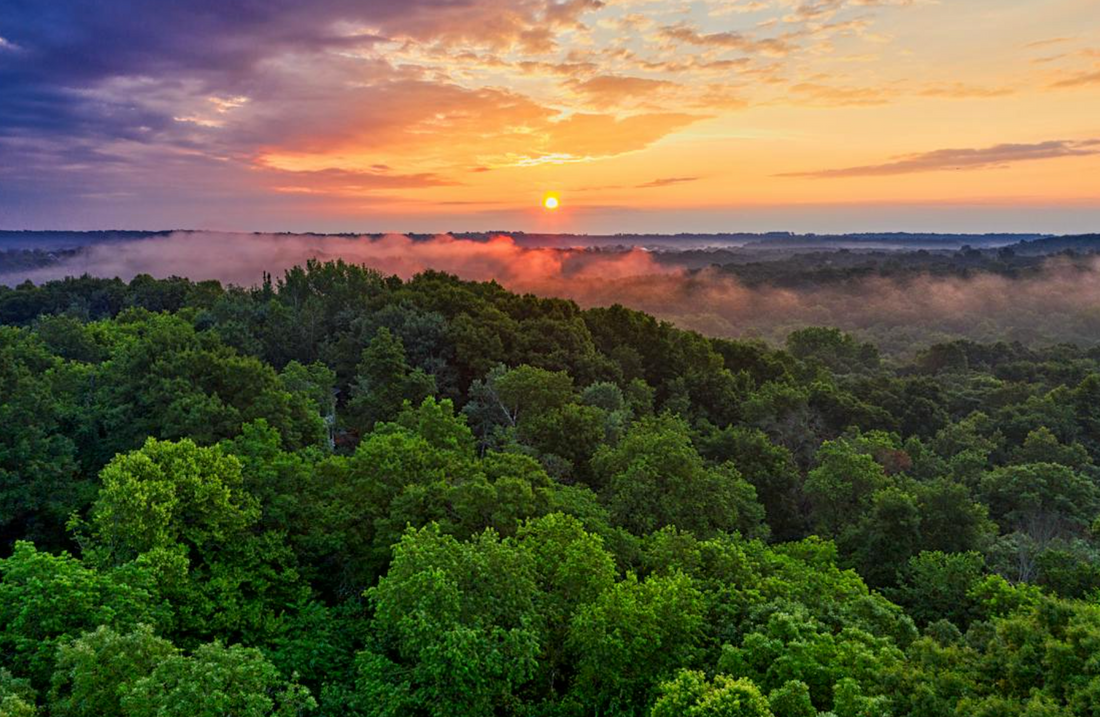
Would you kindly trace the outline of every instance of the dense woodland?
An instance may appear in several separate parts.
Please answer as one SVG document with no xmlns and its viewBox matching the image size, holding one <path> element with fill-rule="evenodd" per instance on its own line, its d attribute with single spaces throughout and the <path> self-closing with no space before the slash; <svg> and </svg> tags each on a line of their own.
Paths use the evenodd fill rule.
<svg viewBox="0 0 1100 717">
<path fill-rule="evenodd" d="M 0 716 L 162 717 L 340 715 L 383 717 L 816 717 L 1063 717 L 1100 713 L 1100 348 L 954 342 L 936 345 L 901 363 L 835 328 L 792 332 L 784 347 L 703 337 L 619 306 L 592 309 L 429 272 L 404 281 L 340 263 L 306 265 L 251 290 L 140 275 L 129 283 L 88 277 L 0 291 Z"/>
</svg>

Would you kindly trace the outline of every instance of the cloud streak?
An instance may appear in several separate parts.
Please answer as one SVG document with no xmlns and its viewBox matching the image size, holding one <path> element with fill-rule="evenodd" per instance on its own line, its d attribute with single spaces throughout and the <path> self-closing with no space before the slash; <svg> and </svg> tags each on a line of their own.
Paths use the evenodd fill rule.
<svg viewBox="0 0 1100 717">
<path fill-rule="evenodd" d="M 636 185 L 636 188 L 658 188 L 677 184 L 688 183 L 698 181 L 701 177 L 669 177 L 665 178 L 660 178 L 644 183 Z"/>
<path fill-rule="evenodd" d="M 666 26 L 660 29 L 661 37 L 673 43 L 724 49 L 775 57 L 781 57 L 791 53 L 792 47 L 789 42 L 782 38 L 755 38 L 742 33 L 729 31 L 710 33 L 701 33 L 692 27 L 682 24 Z"/>
<path fill-rule="evenodd" d="M 1051 87 L 1063 89 L 1084 87 L 1095 85 L 1100 85 L 1100 70 L 1093 72 L 1081 73 L 1055 83 Z"/>
<path fill-rule="evenodd" d="M 836 178 L 891 176 L 930 172 L 960 170 L 974 170 L 1001 167 L 1023 162 L 1072 157 L 1080 157 L 1100 154 L 1100 139 L 1083 140 L 1060 140 L 1029 144 L 1003 144 L 977 149 L 945 149 L 922 153 L 907 155 L 886 163 L 781 174 L 777 176 L 829 179 Z"/>
</svg>

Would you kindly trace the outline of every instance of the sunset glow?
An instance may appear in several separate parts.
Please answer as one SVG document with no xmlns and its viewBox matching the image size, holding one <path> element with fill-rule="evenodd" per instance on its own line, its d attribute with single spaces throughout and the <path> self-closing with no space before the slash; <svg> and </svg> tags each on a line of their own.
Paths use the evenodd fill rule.
<svg viewBox="0 0 1100 717">
<path fill-rule="evenodd" d="M 550 185 L 568 193 L 571 228 L 580 231 L 783 229 L 1086 230 L 1100 220 L 1100 182 L 1081 180 L 1100 176 L 1100 19 L 1094 0 L 677 0 L 463 0 L 453 3 L 270 2 L 245 11 L 235 3 L 145 3 L 123 0 L 94 4 L 59 0 L 48 14 L 33 3 L 17 3 L 0 17 L 0 227 L 148 226 L 364 231 L 523 228 L 532 222 L 530 197 Z"/>
<path fill-rule="evenodd" d="M 546 196 L 543 200 L 543 205 L 546 210 L 552 211 L 558 209 L 560 202 L 558 197 L 552 194 Z"/>
</svg>

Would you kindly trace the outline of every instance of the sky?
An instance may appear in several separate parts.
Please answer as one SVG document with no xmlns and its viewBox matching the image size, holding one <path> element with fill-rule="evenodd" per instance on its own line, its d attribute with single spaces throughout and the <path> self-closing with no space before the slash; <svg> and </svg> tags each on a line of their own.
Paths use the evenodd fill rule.
<svg viewBox="0 0 1100 717">
<path fill-rule="evenodd" d="M 194 228 L 219 230 L 352 232 L 537 231 L 572 232 L 868 231 L 1083 232 L 1100 230 L 1100 11 L 1093 0 L 172 0 L 0 0 L 0 229 Z M 548 192 L 561 199 L 554 212 L 541 206 Z"/>
</svg>

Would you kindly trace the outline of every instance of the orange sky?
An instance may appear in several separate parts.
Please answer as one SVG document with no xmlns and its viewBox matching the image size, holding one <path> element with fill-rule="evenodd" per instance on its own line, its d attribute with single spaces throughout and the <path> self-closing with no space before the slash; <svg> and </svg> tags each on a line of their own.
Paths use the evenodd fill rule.
<svg viewBox="0 0 1100 717">
<path fill-rule="evenodd" d="M 468 0 L 443 5 L 427 0 L 356 10 L 334 0 L 333 7 L 288 28 L 316 23 L 305 40 L 288 43 L 285 31 L 238 40 L 257 44 L 247 63 L 209 69 L 170 55 L 140 67 L 121 66 L 84 80 L 83 97 L 132 106 L 165 119 L 164 126 L 69 139 L 94 156 L 81 162 L 63 162 L 66 137 L 0 130 L 0 161 L 5 148 L 25 169 L 0 171 L 0 188 L 19 189 L 17 201 L 0 199 L 0 223 L 9 226 L 53 222 L 264 229 L 419 230 L 474 229 L 607 230 L 870 229 L 1005 229 L 999 218 L 1035 218 L 1020 230 L 1085 231 L 1100 220 L 1100 13 L 1095 0 Z M 37 35 L 9 33 L 0 19 L 0 71 L 32 59 Z M 541 208 L 542 197 L 556 191 L 563 205 L 552 215 Z M 73 202 L 70 214 L 46 210 L 60 195 Z"/>
</svg>

